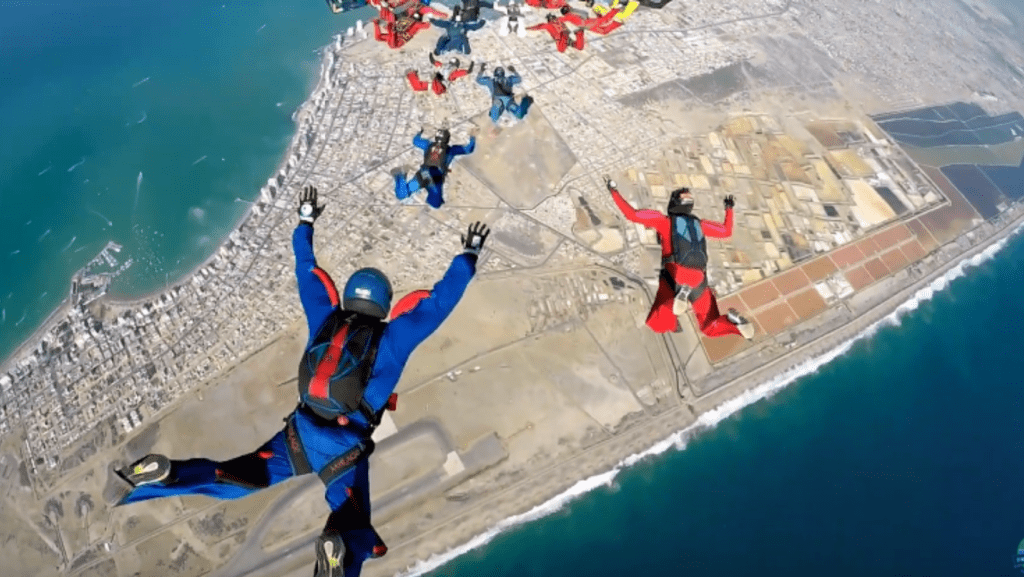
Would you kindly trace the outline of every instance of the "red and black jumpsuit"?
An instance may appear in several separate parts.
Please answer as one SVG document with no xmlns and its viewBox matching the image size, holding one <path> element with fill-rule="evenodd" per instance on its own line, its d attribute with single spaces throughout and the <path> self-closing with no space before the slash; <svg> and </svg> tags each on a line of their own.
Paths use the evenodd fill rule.
<svg viewBox="0 0 1024 577">
<path fill-rule="evenodd" d="M 616 190 L 612 188 L 611 193 L 615 204 L 629 221 L 657 230 L 662 247 L 663 269 L 653 306 L 646 320 L 646 324 L 657 333 L 673 332 L 679 323 L 672 309 L 676 291 L 672 283 L 694 287 L 706 286 L 706 269 L 688 268 L 667 260 L 673 256 L 671 219 L 656 210 L 644 209 L 637 212 Z M 709 337 L 741 334 L 736 324 L 720 314 L 715 296 L 710 288 L 704 288 L 703 292 L 691 302 L 700 330 Z M 727 208 L 724 223 L 699 220 L 700 228 L 707 237 L 724 239 L 731 236 L 733 221 L 733 208 Z"/>
<path fill-rule="evenodd" d="M 567 21 L 579 26 L 583 25 L 584 21 L 577 15 L 571 13 L 565 16 L 526 28 L 526 30 L 546 30 L 556 42 L 556 47 L 559 52 L 565 52 L 567 48 L 571 45 L 578 50 L 583 50 L 585 45 L 584 30 L 581 28 L 572 33 L 565 23 Z"/>
</svg>

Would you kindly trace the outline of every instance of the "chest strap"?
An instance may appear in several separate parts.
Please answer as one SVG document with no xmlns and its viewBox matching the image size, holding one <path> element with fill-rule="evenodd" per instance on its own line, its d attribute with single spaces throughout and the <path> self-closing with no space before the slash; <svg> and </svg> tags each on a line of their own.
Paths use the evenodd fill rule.
<svg viewBox="0 0 1024 577">
<path fill-rule="evenodd" d="M 373 451 L 375 447 L 374 442 L 370 439 L 366 439 L 348 451 L 331 460 L 318 474 L 325 487 L 328 487 L 355 467 L 356 463 L 361 459 L 367 458 Z"/>
<path fill-rule="evenodd" d="M 295 414 L 293 413 L 286 418 L 285 436 L 286 444 L 293 470 L 296 476 L 308 474 L 313 471 L 305 454 L 304 447 L 295 425 Z"/>
</svg>

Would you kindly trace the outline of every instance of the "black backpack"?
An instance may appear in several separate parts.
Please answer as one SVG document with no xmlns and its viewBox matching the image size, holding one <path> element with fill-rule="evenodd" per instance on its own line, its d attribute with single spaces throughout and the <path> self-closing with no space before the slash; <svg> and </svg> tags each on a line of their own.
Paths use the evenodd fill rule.
<svg viewBox="0 0 1024 577">
<path fill-rule="evenodd" d="M 370 317 L 339 309 L 333 312 L 323 324 L 300 362 L 298 377 L 298 389 L 301 402 L 319 416 L 332 421 L 339 416 L 360 413 L 373 426 L 379 425 L 379 417 L 365 401 L 364 396 L 377 355 L 379 343 L 386 323 Z"/>
</svg>

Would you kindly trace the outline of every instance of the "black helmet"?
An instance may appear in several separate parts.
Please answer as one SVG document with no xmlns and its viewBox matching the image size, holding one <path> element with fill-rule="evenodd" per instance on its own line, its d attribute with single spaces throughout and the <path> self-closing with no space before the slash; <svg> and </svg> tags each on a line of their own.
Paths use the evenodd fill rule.
<svg viewBox="0 0 1024 577">
<path fill-rule="evenodd" d="M 494 69 L 493 73 L 495 77 L 504 77 L 505 75 L 505 69 L 499 66 Z"/>
<path fill-rule="evenodd" d="M 547 21 L 550 22 L 557 20 L 557 16 L 554 14 L 548 13 L 546 16 Z"/>
<path fill-rule="evenodd" d="M 461 7 L 460 5 L 456 5 L 452 10 L 452 14 L 451 18 L 454 20 L 459 18 L 461 13 Z"/>
<path fill-rule="evenodd" d="M 559 10 L 559 11 L 562 15 L 566 15 L 571 12 L 571 8 L 567 5 L 563 5 Z"/>
<path fill-rule="evenodd" d="M 668 213 L 671 215 L 686 215 L 691 213 L 694 205 L 694 200 L 688 188 L 684 187 L 672 191 L 668 206 Z"/>
<path fill-rule="evenodd" d="M 363 268 L 355 272 L 348 280 L 343 291 L 343 306 L 345 310 L 363 314 L 380 319 L 386 319 L 393 294 L 390 282 L 383 272 L 375 268 Z"/>
<path fill-rule="evenodd" d="M 434 142 L 443 145 L 447 145 L 450 140 L 450 130 L 443 128 L 439 128 L 435 134 L 434 138 Z"/>
</svg>

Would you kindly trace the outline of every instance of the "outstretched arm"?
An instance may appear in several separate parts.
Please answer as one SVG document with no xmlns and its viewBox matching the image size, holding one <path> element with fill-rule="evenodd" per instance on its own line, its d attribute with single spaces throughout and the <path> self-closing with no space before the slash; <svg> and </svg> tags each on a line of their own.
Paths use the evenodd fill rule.
<svg viewBox="0 0 1024 577">
<path fill-rule="evenodd" d="M 706 236 L 714 238 L 730 238 L 733 226 L 733 208 L 728 206 L 725 210 L 725 219 L 723 223 L 701 220 L 701 228 Z"/>
<path fill-rule="evenodd" d="M 446 19 L 448 18 L 448 14 L 428 6 L 423 6 L 420 11 L 425 15 L 430 14 L 434 15 L 440 18 Z"/>
<path fill-rule="evenodd" d="M 478 30 L 485 25 L 485 20 L 478 20 L 473 22 L 465 24 L 465 29 L 468 31 L 473 31 Z"/>
<path fill-rule="evenodd" d="M 298 225 L 293 233 L 293 248 L 296 260 L 296 275 L 300 299 L 307 319 L 309 340 L 312 340 L 323 323 L 340 302 L 338 292 L 333 281 L 327 273 L 317 265 L 313 251 L 313 224 L 303 222 Z"/>
<path fill-rule="evenodd" d="M 421 131 L 415 135 L 413 141 L 413 145 L 425 151 L 430 145 L 430 141 L 423 137 Z"/>
<path fill-rule="evenodd" d="M 586 23 L 582 17 L 578 14 L 574 12 L 570 12 L 566 14 L 560 19 L 564 22 L 568 22 L 576 26 L 582 26 Z"/>
<path fill-rule="evenodd" d="M 469 141 L 467 145 L 457 145 L 450 147 L 449 152 L 451 157 L 468 154 L 472 153 L 475 149 L 475 142 L 476 144 L 475 136 L 471 136 Z"/>
<path fill-rule="evenodd" d="M 636 211 L 622 196 L 614 186 L 609 187 L 614 202 L 625 217 L 629 221 L 649 227 L 656 227 L 655 221 L 666 218 L 661 213 L 651 210 L 644 210 Z"/>
</svg>

